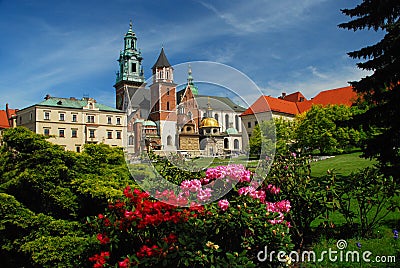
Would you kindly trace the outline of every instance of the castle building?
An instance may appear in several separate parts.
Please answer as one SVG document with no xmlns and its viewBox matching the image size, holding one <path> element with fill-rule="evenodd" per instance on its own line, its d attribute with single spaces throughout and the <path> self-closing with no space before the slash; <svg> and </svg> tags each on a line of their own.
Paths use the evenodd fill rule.
<svg viewBox="0 0 400 268">
<path fill-rule="evenodd" d="M 195 156 L 201 155 L 206 156 L 215 155 L 238 154 L 242 152 L 242 124 L 240 116 L 245 110 L 227 97 L 200 95 L 200 91 L 195 84 L 192 74 L 192 70 L 189 64 L 187 83 L 183 89 L 177 90 L 177 85 L 174 81 L 174 69 L 168 60 L 163 47 L 152 69 L 151 85 L 147 87 L 143 73 L 141 52 L 137 47 L 137 38 L 132 29 L 132 22 L 124 38 L 124 48 L 118 60 L 119 66 L 115 83 L 116 103 L 116 108 L 127 113 L 127 151 L 128 155 L 136 156 L 145 151 L 150 150 L 163 155 L 173 152 L 178 152 Z"/>
<path fill-rule="evenodd" d="M 23 126 L 38 134 L 42 134 L 49 137 L 49 141 L 62 146 L 67 150 L 80 152 L 84 144 L 93 143 L 103 143 L 112 146 L 117 146 L 121 147 L 125 146 L 126 128 L 126 114 L 119 110 L 99 103 L 92 98 L 85 98 L 81 99 L 71 98 L 60 98 L 47 95 L 44 101 L 17 111 L 16 116 L 17 126 Z"/>
</svg>

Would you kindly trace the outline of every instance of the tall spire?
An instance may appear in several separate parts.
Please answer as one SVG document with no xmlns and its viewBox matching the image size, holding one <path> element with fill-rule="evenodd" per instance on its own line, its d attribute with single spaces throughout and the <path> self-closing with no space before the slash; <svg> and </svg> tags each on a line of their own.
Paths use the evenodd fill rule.
<svg viewBox="0 0 400 268">
<path fill-rule="evenodd" d="M 193 85 L 193 82 L 192 71 L 190 63 L 188 66 L 188 77 L 187 79 L 188 85 Z"/>
<path fill-rule="evenodd" d="M 192 69 L 190 63 L 188 66 L 188 72 L 187 85 L 190 87 L 193 94 L 194 95 L 198 95 L 198 88 L 194 84 L 192 74 Z"/>
<path fill-rule="evenodd" d="M 166 56 L 164 51 L 164 47 L 162 47 L 160 54 L 156 62 L 152 67 L 153 71 L 157 68 L 164 67 L 171 67 L 171 65 L 168 60 Z"/>
<path fill-rule="evenodd" d="M 120 56 L 118 60 L 120 68 L 117 74 L 116 82 L 124 81 L 128 81 L 142 83 L 144 82 L 144 77 L 141 64 L 143 58 L 142 58 L 140 50 L 137 49 L 137 38 L 132 28 L 132 20 L 130 20 L 129 26 L 128 30 L 124 36 L 124 49 L 120 52 Z"/>
</svg>

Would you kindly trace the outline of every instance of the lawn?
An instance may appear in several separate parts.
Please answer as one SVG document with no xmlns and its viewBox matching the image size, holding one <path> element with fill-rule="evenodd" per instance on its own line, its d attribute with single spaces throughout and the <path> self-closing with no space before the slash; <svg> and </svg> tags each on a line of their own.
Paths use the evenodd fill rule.
<svg viewBox="0 0 400 268">
<path fill-rule="evenodd" d="M 366 167 L 371 166 L 377 163 L 375 160 L 371 160 L 360 157 L 362 153 L 358 152 L 353 153 L 349 154 L 338 155 L 328 159 L 314 162 L 311 163 L 311 172 L 312 176 L 317 177 L 322 176 L 326 174 L 327 170 L 334 170 L 337 175 L 342 176 L 346 176 L 350 175 L 350 173 Z"/>
<path fill-rule="evenodd" d="M 400 228 L 400 215 L 398 211 L 394 211 L 386 216 L 382 226 L 378 227 L 374 232 L 373 236 L 367 239 L 359 237 L 344 225 L 346 221 L 338 211 L 329 214 L 329 221 L 330 227 L 317 231 L 314 243 L 308 247 L 315 251 L 318 259 L 321 255 L 323 251 L 331 249 L 338 252 L 338 261 L 331 261 L 327 254 L 323 261 L 302 263 L 299 267 L 397 267 L 400 260 L 400 240 L 393 239 L 393 230 Z M 325 175 L 327 170 L 334 170 L 339 177 L 351 175 L 350 173 L 369 166 L 376 164 L 376 161 L 360 158 L 361 152 L 356 152 L 350 154 L 340 155 L 327 159 L 311 163 L 312 176 L 317 177 Z M 340 262 L 340 252 L 337 248 L 336 244 L 339 239 L 346 239 L 347 247 L 342 251 L 344 255 L 347 251 L 356 251 L 360 253 L 360 262 L 345 261 L 345 257 Z M 362 261 L 362 252 L 370 251 L 373 254 L 368 258 L 372 261 L 370 263 Z M 323 219 L 317 219 L 312 224 L 313 227 L 318 229 L 324 221 Z M 388 262 L 385 263 L 378 263 L 379 257 Z M 357 208 L 352 205 L 353 211 Z M 395 256 L 395 264 L 393 257 L 388 256 Z M 356 243 L 360 243 L 358 248 Z"/>
</svg>

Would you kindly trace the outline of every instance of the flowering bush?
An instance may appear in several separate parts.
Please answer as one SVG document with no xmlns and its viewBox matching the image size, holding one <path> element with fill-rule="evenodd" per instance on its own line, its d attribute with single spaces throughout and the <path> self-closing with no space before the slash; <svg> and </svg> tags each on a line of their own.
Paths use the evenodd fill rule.
<svg viewBox="0 0 400 268">
<path fill-rule="evenodd" d="M 94 267 L 146 267 L 150 266 L 181 267 L 251 267 L 271 265 L 277 265 L 277 260 L 267 264 L 258 262 L 256 254 L 268 245 L 268 250 L 277 252 L 281 250 L 289 252 L 292 247 L 289 231 L 290 223 L 285 220 L 285 216 L 290 210 L 290 202 L 286 200 L 272 201 L 278 199 L 279 189 L 272 185 L 267 185 L 257 190 L 251 183 L 251 173 L 239 164 L 208 169 L 205 178 L 188 180 L 183 180 L 180 186 L 180 193 L 167 190 L 155 193 L 158 200 L 152 199 L 147 193 L 127 186 L 124 191 L 124 197 L 109 204 L 108 208 L 104 214 L 99 214 L 94 221 L 88 221 L 95 231 L 103 251 L 90 258 Z M 235 185 L 234 189 L 223 198 L 217 202 L 206 204 L 204 202 L 213 198 L 218 185 Z"/>
<path fill-rule="evenodd" d="M 305 156 L 299 157 L 296 153 L 292 153 L 286 156 L 280 156 L 276 157 L 268 176 L 268 183 L 271 183 L 281 188 L 271 186 L 266 186 L 271 192 L 279 193 L 285 199 L 290 200 L 290 204 L 293 209 L 288 215 L 292 226 L 291 230 L 293 240 L 297 247 L 301 248 L 305 244 L 310 243 L 312 231 L 311 224 L 314 220 L 322 216 L 326 218 L 326 214 L 338 207 L 334 198 L 335 194 L 335 178 L 331 176 L 320 178 L 311 178 L 311 174 L 310 157 Z M 280 209 L 285 211 L 286 204 L 282 201 L 273 206 L 267 205 L 273 209 L 275 205 Z"/>
</svg>

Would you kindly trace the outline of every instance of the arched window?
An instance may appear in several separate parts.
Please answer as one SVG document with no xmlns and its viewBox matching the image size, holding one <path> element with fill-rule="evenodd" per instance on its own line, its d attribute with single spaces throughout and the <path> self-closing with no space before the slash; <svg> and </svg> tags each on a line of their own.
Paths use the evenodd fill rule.
<svg viewBox="0 0 400 268">
<path fill-rule="evenodd" d="M 217 113 L 215 113 L 214 117 L 218 122 L 219 118 L 217 117 L 219 117 Z"/>
<path fill-rule="evenodd" d="M 192 112 L 190 111 L 189 110 L 188 115 L 189 120 L 192 120 Z"/>
<path fill-rule="evenodd" d="M 168 101 L 166 104 L 166 109 L 169 110 L 170 110 L 170 105 Z"/>
<path fill-rule="evenodd" d="M 229 128 L 229 116 L 227 113 L 225 116 L 225 127 L 226 129 Z"/>
<path fill-rule="evenodd" d="M 239 140 L 238 139 L 234 139 L 234 149 L 237 150 L 239 149 Z"/>
<path fill-rule="evenodd" d="M 129 138 L 128 145 L 133 145 L 134 143 L 134 139 L 133 135 L 130 135 Z"/>
<path fill-rule="evenodd" d="M 224 141 L 224 149 L 229 149 L 229 142 L 228 138 L 225 138 Z"/>
<path fill-rule="evenodd" d="M 167 138 L 167 145 L 170 146 L 172 145 L 172 139 L 171 135 L 168 135 Z"/>
<path fill-rule="evenodd" d="M 235 117 L 235 126 L 236 130 L 240 131 L 239 130 L 239 117 L 237 114 Z"/>
</svg>

